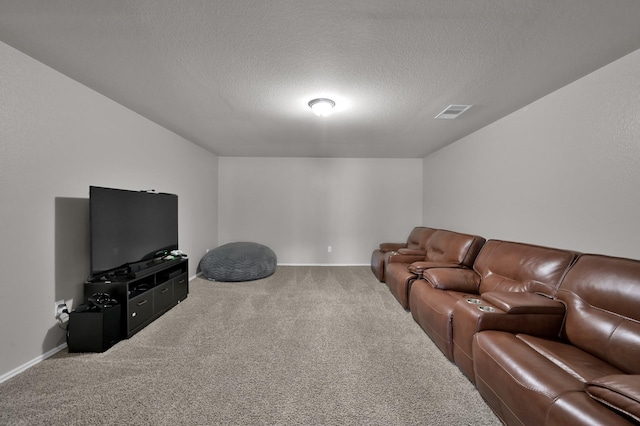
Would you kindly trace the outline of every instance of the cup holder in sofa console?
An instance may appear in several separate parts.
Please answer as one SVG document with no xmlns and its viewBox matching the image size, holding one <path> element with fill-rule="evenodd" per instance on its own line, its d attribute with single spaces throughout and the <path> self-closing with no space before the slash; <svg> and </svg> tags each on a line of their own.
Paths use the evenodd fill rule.
<svg viewBox="0 0 640 426">
<path fill-rule="evenodd" d="M 495 309 L 493 307 L 482 305 L 483 306 L 478 306 L 478 309 L 484 312 L 495 312 Z"/>
<path fill-rule="evenodd" d="M 474 304 L 480 304 L 481 302 L 481 300 L 476 298 L 467 298 L 466 301 L 467 303 Z"/>
</svg>

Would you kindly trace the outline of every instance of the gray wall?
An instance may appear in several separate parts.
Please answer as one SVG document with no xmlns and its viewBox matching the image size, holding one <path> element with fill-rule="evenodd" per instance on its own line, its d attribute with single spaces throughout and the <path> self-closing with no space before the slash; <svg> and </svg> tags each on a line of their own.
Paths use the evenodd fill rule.
<svg viewBox="0 0 640 426">
<path fill-rule="evenodd" d="M 8 46 L 0 42 L 0 256 L 1 283 L 0 336 L 0 377 L 38 358 L 65 342 L 64 334 L 54 318 L 54 302 L 62 298 L 76 305 L 83 294 L 82 285 L 89 272 L 88 243 L 88 189 L 92 185 L 131 189 L 153 189 L 179 194 L 180 248 L 191 255 L 190 274 L 194 276 L 200 255 L 217 242 L 217 157 Z"/>
<path fill-rule="evenodd" d="M 420 225 L 422 214 L 422 159 L 251 158 L 221 157 L 219 161 L 219 244 L 235 241 L 255 241 L 271 247 L 278 257 L 278 264 L 369 264 L 372 250 L 382 241 L 404 241 L 414 226 Z M 332 246 L 332 253 L 327 252 L 328 246 Z"/>
<path fill-rule="evenodd" d="M 640 220 L 640 55 L 638 50 L 425 158 L 424 163 L 424 223 L 430 226 L 451 228 L 480 234 L 488 238 L 498 238 L 640 259 Z"/>
</svg>

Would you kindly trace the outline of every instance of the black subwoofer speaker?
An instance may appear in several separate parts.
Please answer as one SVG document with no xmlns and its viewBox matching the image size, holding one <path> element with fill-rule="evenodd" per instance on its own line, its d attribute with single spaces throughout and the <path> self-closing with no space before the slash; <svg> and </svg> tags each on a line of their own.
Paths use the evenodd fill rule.
<svg viewBox="0 0 640 426">
<path fill-rule="evenodd" d="M 121 339 L 121 305 L 109 306 L 111 307 L 100 308 L 94 307 L 93 309 L 79 312 L 73 311 L 69 314 L 69 319 L 67 339 L 68 348 L 69 352 L 104 352 L 116 343 Z"/>
</svg>

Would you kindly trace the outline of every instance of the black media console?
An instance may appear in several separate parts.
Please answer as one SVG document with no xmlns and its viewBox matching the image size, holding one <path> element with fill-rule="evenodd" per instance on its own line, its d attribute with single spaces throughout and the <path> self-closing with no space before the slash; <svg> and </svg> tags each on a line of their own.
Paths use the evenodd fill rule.
<svg viewBox="0 0 640 426">
<path fill-rule="evenodd" d="M 102 277 L 89 281 L 84 284 L 85 299 L 96 293 L 107 293 L 119 302 L 121 307 L 121 337 L 129 338 L 177 304 L 184 300 L 188 294 L 188 259 L 175 259 L 162 262 L 129 275 L 120 277 Z"/>
</svg>

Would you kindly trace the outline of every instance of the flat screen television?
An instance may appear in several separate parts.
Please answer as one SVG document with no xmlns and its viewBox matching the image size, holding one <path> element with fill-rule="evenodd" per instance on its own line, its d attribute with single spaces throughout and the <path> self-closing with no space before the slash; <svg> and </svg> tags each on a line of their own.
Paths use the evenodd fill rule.
<svg viewBox="0 0 640 426">
<path fill-rule="evenodd" d="M 168 255 L 171 250 L 178 250 L 178 198 L 176 194 L 159 193 L 144 191 L 136 191 L 90 186 L 90 261 L 91 277 L 108 274 L 129 273 L 134 265 L 137 271 Z"/>
</svg>

